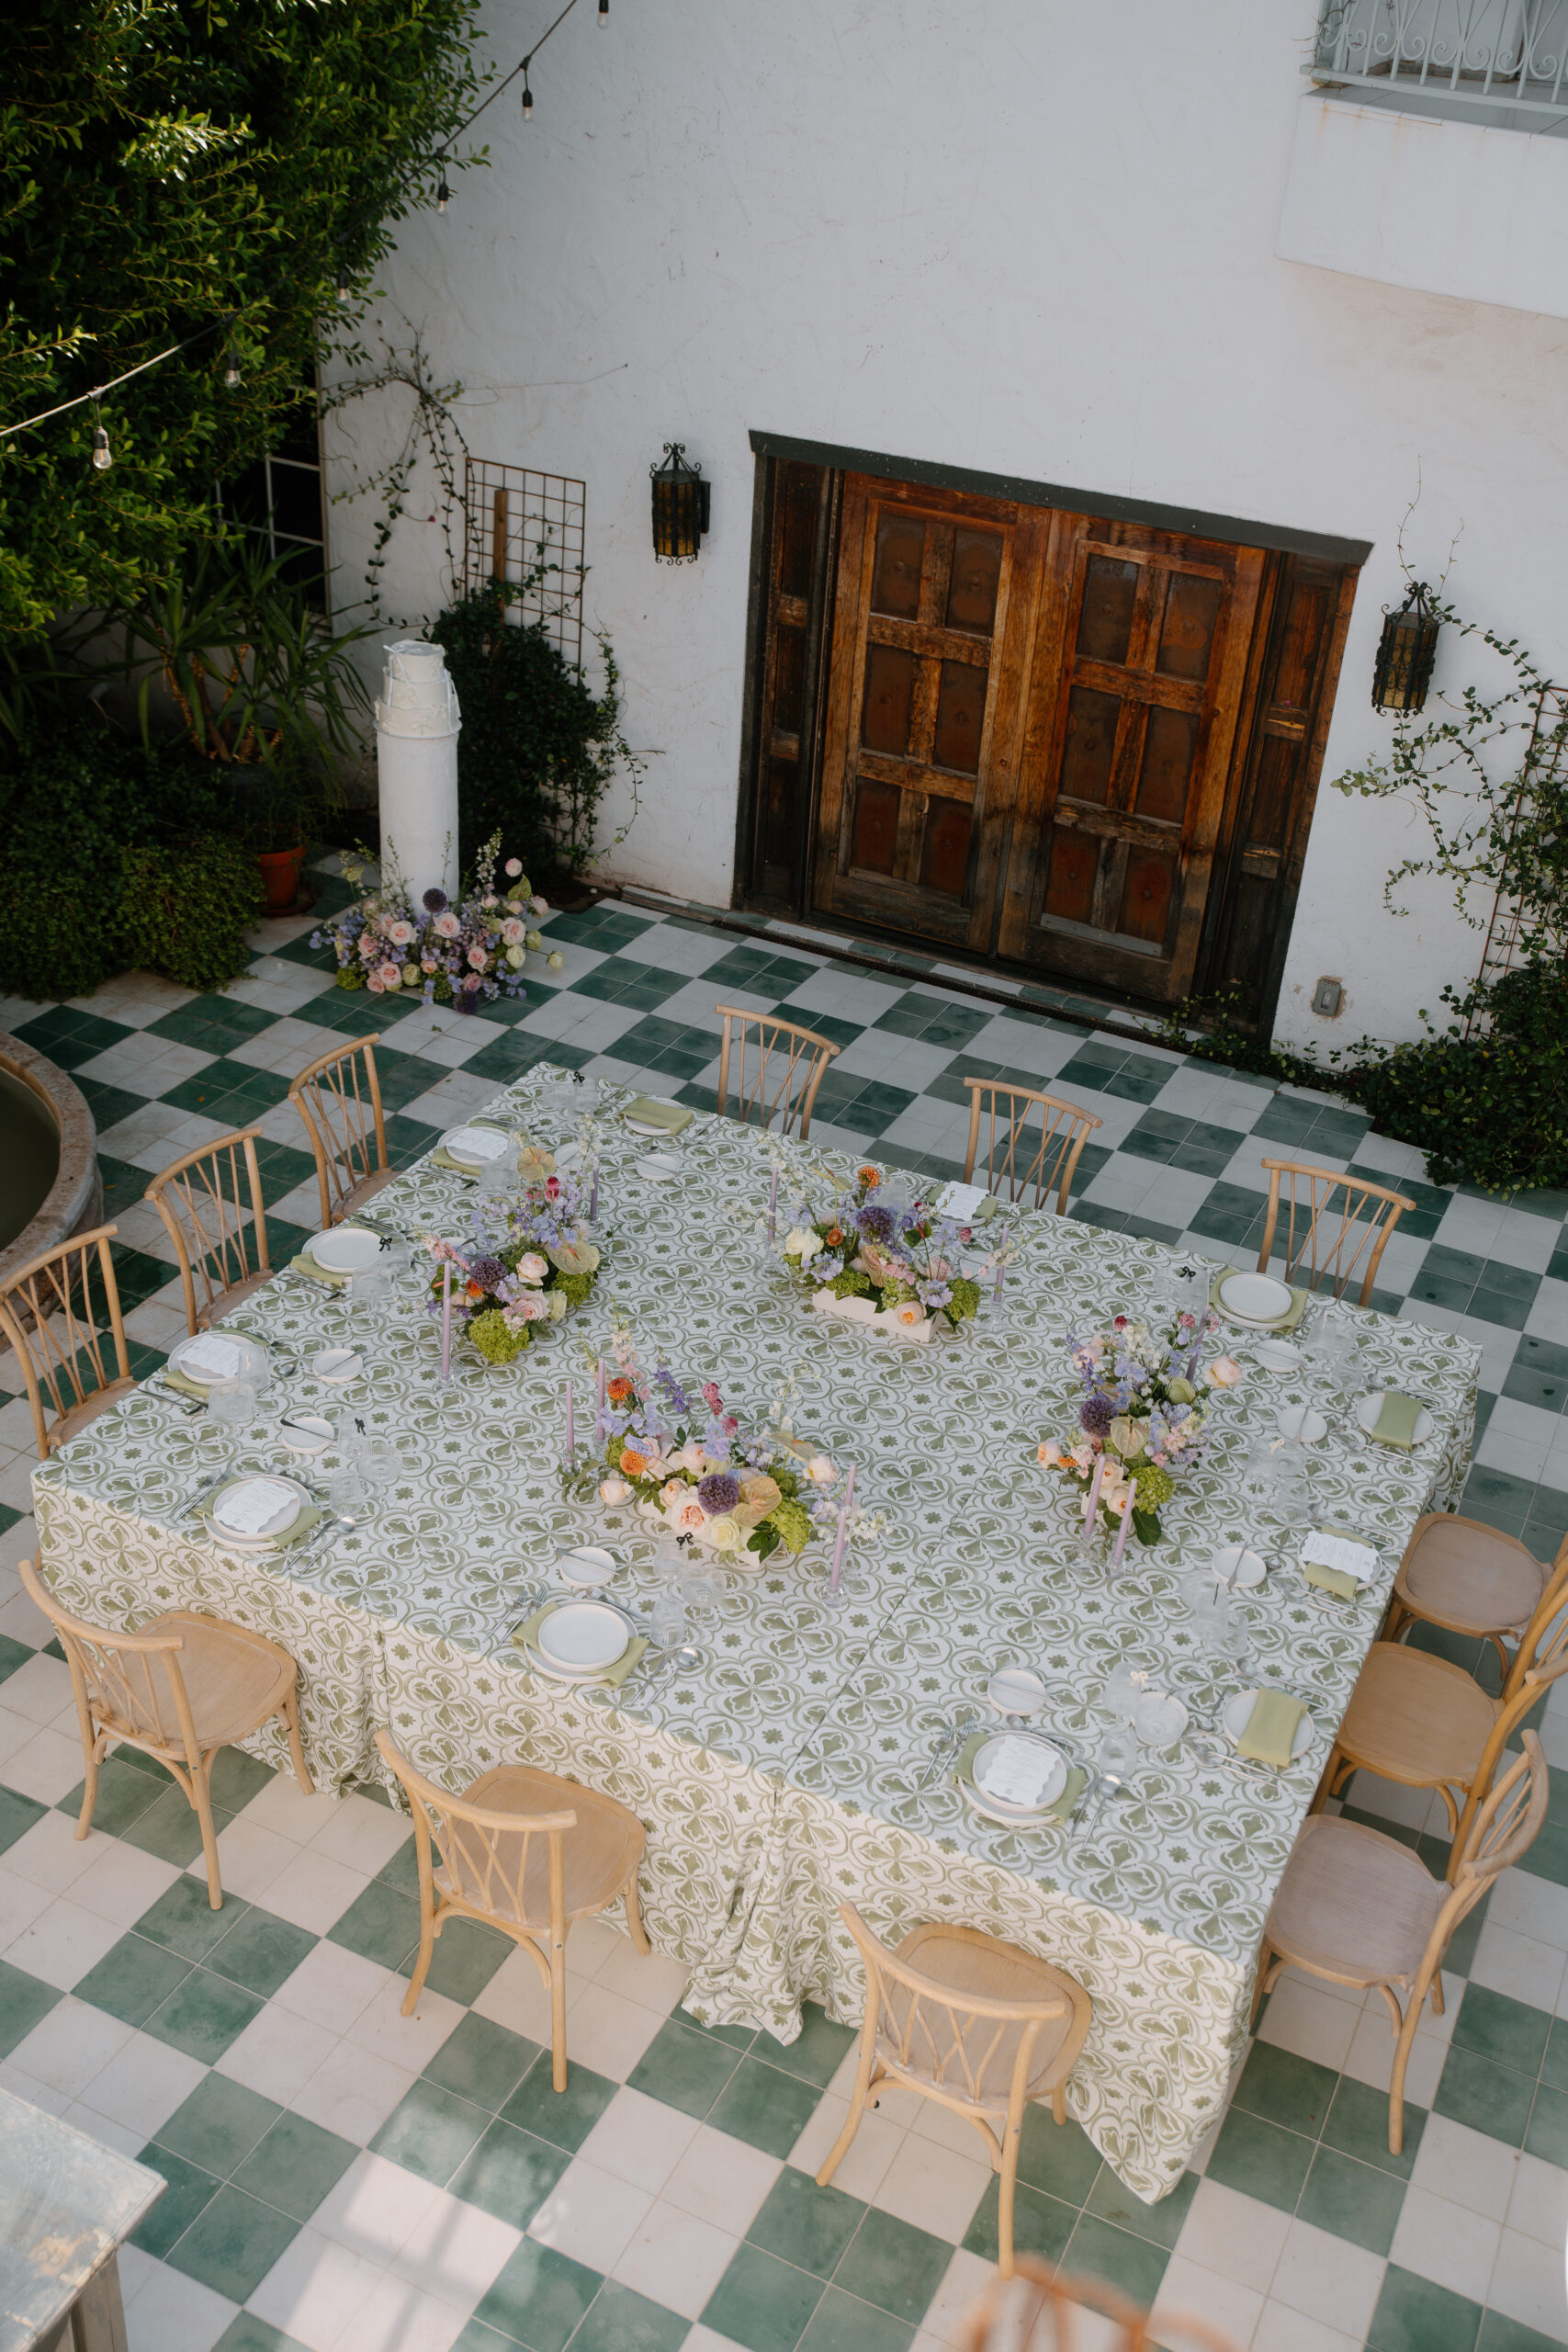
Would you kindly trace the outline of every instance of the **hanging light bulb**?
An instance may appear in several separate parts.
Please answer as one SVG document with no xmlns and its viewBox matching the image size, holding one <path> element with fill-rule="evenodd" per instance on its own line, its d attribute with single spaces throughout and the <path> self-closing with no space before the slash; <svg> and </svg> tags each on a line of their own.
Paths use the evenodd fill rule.
<svg viewBox="0 0 1568 2352">
<path fill-rule="evenodd" d="M 602 28 L 607 25 L 609 17 L 609 0 L 598 0 L 597 17 L 598 25 Z"/>
<path fill-rule="evenodd" d="M 530 61 L 525 58 L 523 62 L 524 83 L 521 104 L 522 119 L 525 121 L 532 119 L 534 103 L 532 91 L 528 80 L 528 68 Z"/>
<path fill-rule="evenodd" d="M 345 303 L 350 300 L 351 290 L 347 267 L 345 263 L 340 258 L 336 266 L 335 292 L 338 301 Z"/>
<path fill-rule="evenodd" d="M 232 390 L 240 386 L 243 380 L 238 349 L 231 336 L 226 341 L 224 356 L 225 362 L 222 380 L 226 388 Z"/>
<path fill-rule="evenodd" d="M 443 170 L 436 195 L 436 207 L 438 213 L 444 214 L 451 198 L 451 191 Z"/>
<path fill-rule="evenodd" d="M 106 470 L 114 463 L 107 435 L 100 421 L 96 423 L 92 441 L 92 462 L 96 469 Z"/>
</svg>

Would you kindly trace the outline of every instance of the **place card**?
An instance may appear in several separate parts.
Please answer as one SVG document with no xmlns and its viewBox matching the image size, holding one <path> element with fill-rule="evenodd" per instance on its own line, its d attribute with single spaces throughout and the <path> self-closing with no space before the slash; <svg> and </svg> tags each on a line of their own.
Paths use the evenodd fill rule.
<svg viewBox="0 0 1568 2352">
<path fill-rule="evenodd" d="M 205 1375 L 210 1380 L 233 1378 L 248 1361 L 248 1352 L 233 1341 L 213 1333 L 203 1333 L 191 1340 L 181 1351 L 179 1369 L 188 1374 L 193 1371 Z"/>
<path fill-rule="evenodd" d="M 1027 1808 L 1036 1806 L 1055 1769 L 1055 1760 L 1040 1747 L 1018 1739 L 1003 1738 L 985 1763 L 984 1792 L 1000 1801 Z"/>
</svg>

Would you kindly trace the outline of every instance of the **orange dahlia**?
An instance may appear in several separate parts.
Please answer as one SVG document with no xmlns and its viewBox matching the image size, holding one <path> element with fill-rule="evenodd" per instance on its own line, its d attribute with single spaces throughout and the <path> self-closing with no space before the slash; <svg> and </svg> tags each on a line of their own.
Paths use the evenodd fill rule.
<svg viewBox="0 0 1568 2352">
<path fill-rule="evenodd" d="M 881 1171 L 872 1166 L 866 1165 L 857 1169 L 857 1179 L 861 1185 L 869 1191 L 881 1185 L 882 1180 Z"/>
<path fill-rule="evenodd" d="M 634 1394 L 633 1382 L 628 1378 L 622 1376 L 610 1380 L 607 1385 L 607 1396 L 612 1403 L 619 1404 L 627 1401 Z"/>
<path fill-rule="evenodd" d="M 647 1459 L 641 1453 L 631 1447 L 624 1447 L 621 1454 L 619 1466 L 623 1476 L 634 1478 L 645 1476 L 648 1467 Z"/>
</svg>

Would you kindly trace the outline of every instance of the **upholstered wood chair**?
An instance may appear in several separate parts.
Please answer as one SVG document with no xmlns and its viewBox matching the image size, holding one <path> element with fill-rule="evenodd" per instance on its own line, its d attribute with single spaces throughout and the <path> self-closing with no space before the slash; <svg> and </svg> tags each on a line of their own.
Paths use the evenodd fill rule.
<svg viewBox="0 0 1568 2352">
<path fill-rule="evenodd" d="M 1416 1524 L 1396 1577 L 1384 1629 L 1387 1639 L 1405 1638 L 1417 1620 L 1491 1642 L 1506 1679 L 1510 1668 L 1511 1655 L 1549 1591 L 1557 1597 L 1554 1607 L 1568 1601 L 1568 1536 L 1550 1566 L 1541 1564 L 1521 1541 L 1475 1520 L 1442 1511 L 1425 1514 Z"/>
<path fill-rule="evenodd" d="M 391 1180 L 373 1036 L 365 1036 L 325 1053 L 303 1069 L 291 1082 L 288 1098 L 303 1122 L 315 1161 L 323 1230 L 360 1208 Z"/>
<path fill-rule="evenodd" d="M 975 2126 L 999 2177 L 998 2258 L 1004 2278 L 1013 2271 L 1013 2218 L 1019 2144 L 1027 2104 L 1048 2099 L 1057 2123 L 1066 2121 L 1065 2087 L 1092 2021 L 1091 1997 L 1071 1976 L 1017 1947 L 963 1925 L 919 1924 L 892 1951 L 874 1937 L 852 1905 L 844 1903 L 839 1913 L 866 1963 L 867 1989 L 855 2084 L 846 2124 L 816 2178 L 827 2186 L 852 2144 L 870 2099 L 889 2084 L 938 2101 Z"/>
<path fill-rule="evenodd" d="M 1102 1123 L 1098 1116 L 1050 1093 L 967 1076 L 963 1081 L 971 1092 L 971 1107 L 964 1180 L 971 1182 L 979 1156 L 982 1123 L 985 1127 L 985 1176 L 987 1191 L 997 1197 L 1032 1209 L 1043 1208 L 1054 1192 L 1057 1214 L 1066 1215 L 1070 1187 L 1085 1141 Z"/>
<path fill-rule="evenodd" d="M 1295 1966 L 1335 1984 L 1381 1992 L 1391 2013 L 1396 2046 L 1390 2089 L 1389 2149 L 1397 2155 L 1403 2147 L 1403 2089 L 1410 2052 L 1424 2001 L 1430 1994 L 1434 2013 L 1442 2013 L 1441 1963 L 1454 1931 L 1503 1871 L 1527 1852 L 1545 1820 L 1550 1790 L 1545 1756 L 1537 1735 L 1526 1731 L 1522 1748 L 1480 1804 L 1468 1811 L 1445 1880 L 1436 1879 L 1412 1849 L 1366 1825 L 1320 1814 L 1307 1817 L 1268 1915 L 1259 1959 L 1259 1994 L 1270 1988 L 1285 1966 Z"/>
<path fill-rule="evenodd" d="M 734 1115 L 742 1123 L 754 1122 L 766 1129 L 777 1122 L 777 1133 L 786 1136 L 794 1125 L 799 1141 L 807 1140 L 818 1090 L 828 1063 L 840 1053 L 840 1046 L 817 1033 L 777 1018 L 719 1004 L 714 1008 L 723 1020 L 716 1108 L 719 1115 L 725 1115 L 732 1082 L 736 1099 Z"/>
<path fill-rule="evenodd" d="M 1269 1175 L 1269 1200 L 1257 1271 L 1269 1272 L 1283 1212 L 1284 1228 L 1280 1240 L 1284 1280 L 1339 1300 L 1359 1277 L 1359 1306 L 1369 1305 L 1381 1257 L 1400 1216 L 1416 1204 L 1407 1196 L 1358 1177 L 1285 1160 L 1264 1159 L 1260 1164 Z"/>
<path fill-rule="evenodd" d="M 39 1461 L 134 1388 L 109 1243 L 118 1228 L 111 1223 L 72 1238 L 23 1264 L 0 1291 L 0 1340 L 14 1351 L 31 1410 Z M 105 1341 L 112 1345 L 116 1374 L 109 1374 Z"/>
<path fill-rule="evenodd" d="M 1495 1701 L 1463 1668 L 1405 1644 L 1382 1640 L 1369 1648 L 1319 1788 L 1321 1796 L 1337 1793 L 1358 1768 L 1405 1786 L 1432 1788 L 1439 1793 L 1454 1836 L 1448 1871 L 1456 1871 L 1475 1813 L 1485 1800 L 1509 1740 L 1551 1683 L 1568 1669 L 1568 1618 L 1550 1584 L 1516 1648 L 1500 1696 Z"/>
<path fill-rule="evenodd" d="M 153 1178 L 144 1196 L 155 1204 L 175 1248 L 189 1333 L 214 1326 L 271 1278 L 264 1202 L 255 1146 L 260 1125 L 224 1136 L 181 1157 Z"/>
<path fill-rule="evenodd" d="M 165 1611 L 132 1632 L 118 1632 L 73 1616 L 57 1603 L 29 1559 L 18 1570 L 28 1596 L 54 1626 L 72 1674 L 85 1758 L 85 1791 L 75 1836 L 85 1839 L 91 1826 L 101 1762 L 111 1747 L 123 1742 L 152 1756 L 165 1768 L 198 1815 L 211 1908 L 221 1908 L 222 1895 L 210 1787 L 212 1767 L 219 1750 L 243 1738 L 275 1715 L 283 1721 L 298 1782 L 307 1796 L 313 1792 L 298 1724 L 297 1664 L 288 1651 L 258 1632 L 190 1610 Z"/>
<path fill-rule="evenodd" d="M 402 2014 L 413 2014 L 433 1957 L 434 1942 L 451 1917 L 471 1917 L 502 1930 L 532 1953 L 550 1996 L 552 2025 L 552 2082 L 558 2093 L 567 2086 L 565 1952 L 568 1929 L 579 1918 L 596 1915 L 620 1898 L 633 1943 L 645 1955 L 650 1949 L 640 1917 L 637 1878 L 647 1838 L 639 1819 L 614 1799 L 548 1772 L 522 1765 L 502 1765 L 481 1775 L 457 1796 L 416 1772 L 384 1729 L 376 1733 L 378 1748 L 409 1797 L 415 1825 L 421 1926 L 420 1949 Z"/>
</svg>

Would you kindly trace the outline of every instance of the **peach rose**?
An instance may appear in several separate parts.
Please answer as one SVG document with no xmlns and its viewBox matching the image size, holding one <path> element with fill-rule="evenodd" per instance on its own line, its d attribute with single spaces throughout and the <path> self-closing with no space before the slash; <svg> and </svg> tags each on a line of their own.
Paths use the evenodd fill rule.
<svg viewBox="0 0 1568 2352">
<path fill-rule="evenodd" d="M 677 1533 L 696 1535 L 704 1532 L 707 1524 L 707 1515 L 700 1503 L 694 1498 L 678 1505 L 673 1514 L 673 1523 Z"/>
<path fill-rule="evenodd" d="M 1239 1385 L 1243 1375 L 1243 1367 L 1236 1360 L 1227 1355 L 1223 1355 L 1214 1359 L 1207 1368 L 1206 1377 L 1212 1385 L 1227 1388 Z"/>
<path fill-rule="evenodd" d="M 807 1475 L 814 1484 L 820 1486 L 831 1485 L 837 1476 L 836 1466 L 829 1458 L 822 1454 L 816 1454 L 808 1460 L 806 1466 Z"/>
<path fill-rule="evenodd" d="M 602 1481 L 598 1490 L 602 1501 L 609 1508 L 619 1508 L 631 1498 L 632 1489 L 626 1482 L 618 1476 L 610 1476 Z"/>
</svg>

